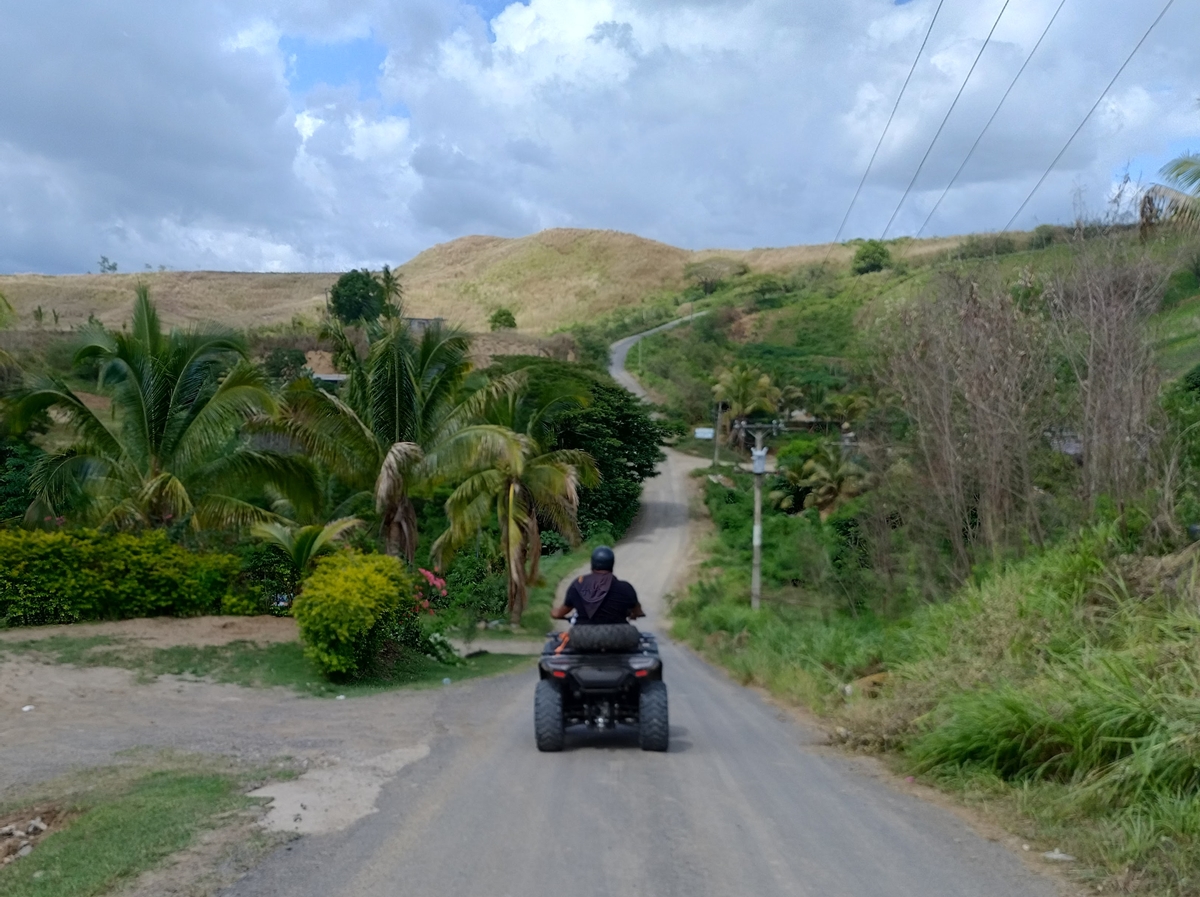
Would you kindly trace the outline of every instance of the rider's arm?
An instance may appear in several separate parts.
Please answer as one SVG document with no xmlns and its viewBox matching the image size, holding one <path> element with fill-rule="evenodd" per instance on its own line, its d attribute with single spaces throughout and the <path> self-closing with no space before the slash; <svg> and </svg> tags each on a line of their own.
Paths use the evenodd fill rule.
<svg viewBox="0 0 1200 897">
<path fill-rule="evenodd" d="M 642 608 L 636 591 L 631 584 L 627 583 L 628 591 L 628 595 L 632 600 L 632 607 L 628 610 L 627 619 L 630 620 L 641 618 L 646 616 Z"/>
<path fill-rule="evenodd" d="M 567 619 L 575 609 L 575 584 L 573 581 L 567 591 L 562 605 L 552 609 L 550 615 L 552 619 Z"/>
</svg>

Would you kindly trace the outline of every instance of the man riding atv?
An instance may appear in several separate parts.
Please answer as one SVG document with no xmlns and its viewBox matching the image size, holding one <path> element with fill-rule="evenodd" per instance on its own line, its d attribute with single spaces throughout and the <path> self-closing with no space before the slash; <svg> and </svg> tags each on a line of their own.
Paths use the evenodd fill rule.
<svg viewBox="0 0 1200 897">
<path fill-rule="evenodd" d="M 614 555 L 611 549 L 603 546 L 592 553 L 592 573 L 577 578 L 568 589 L 563 605 L 551 612 L 555 620 L 574 616 L 574 624 L 568 632 L 553 634 L 543 650 L 535 699 L 535 735 L 539 751 L 560 751 L 564 746 L 567 725 L 584 724 L 594 729 L 609 729 L 620 723 L 639 726 L 639 743 L 644 750 L 667 751 L 669 730 L 667 696 L 655 635 L 640 632 L 627 621 L 645 616 L 633 586 L 613 576 Z"/>
<path fill-rule="evenodd" d="M 591 558 L 591 574 L 578 577 L 568 588 L 563 604 L 550 612 L 553 619 L 565 619 L 575 612 L 574 625 L 620 624 L 646 616 L 641 608 L 636 591 L 630 583 L 617 579 L 613 573 L 615 559 L 613 550 L 605 545 L 594 549 Z"/>
</svg>

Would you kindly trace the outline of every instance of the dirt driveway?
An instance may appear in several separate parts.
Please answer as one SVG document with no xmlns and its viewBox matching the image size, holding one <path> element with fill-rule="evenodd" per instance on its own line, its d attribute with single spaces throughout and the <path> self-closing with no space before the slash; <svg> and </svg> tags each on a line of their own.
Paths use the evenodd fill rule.
<svg viewBox="0 0 1200 897">
<path fill-rule="evenodd" d="M 317 767 L 364 761 L 400 748 L 427 744 L 430 738 L 456 725 L 455 706 L 497 685 L 491 680 L 470 681 L 437 689 L 390 691 L 343 700 L 305 696 L 284 688 L 247 688 L 173 676 L 143 682 L 132 670 L 39 662 L 36 655 L 5 653 L 0 662 L 0 740 L 6 761 L 0 765 L 0 799 L 45 780 L 78 769 L 119 762 L 119 753 L 136 746 L 222 754 L 258 764 L 285 755 Z M 49 627 L 0 633 L 0 643 L 61 636 L 84 637 L 100 635 L 128 640 L 140 647 L 164 648 L 179 645 L 218 645 L 241 640 L 268 643 L 295 639 L 294 622 L 286 619 L 213 617 L 190 620 L 141 620 L 68 627 Z"/>
</svg>

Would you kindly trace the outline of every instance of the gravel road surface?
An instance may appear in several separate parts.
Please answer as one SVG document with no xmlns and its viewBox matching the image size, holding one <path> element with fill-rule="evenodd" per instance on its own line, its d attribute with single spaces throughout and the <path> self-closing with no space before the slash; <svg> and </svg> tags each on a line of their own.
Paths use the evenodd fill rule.
<svg viewBox="0 0 1200 897">
<path fill-rule="evenodd" d="M 562 754 L 539 754 L 534 747 L 532 718 L 535 672 L 517 673 L 446 694 L 435 714 L 427 756 L 406 766 L 380 787 L 374 813 L 335 833 L 309 836 L 279 851 L 227 893 L 241 897 L 379 897 L 397 895 L 446 895 L 450 897 L 670 897 L 805 895 L 809 897 L 998 897 L 1058 894 L 1055 884 L 1028 869 L 1007 847 L 975 834 L 957 815 L 902 790 L 862 762 L 821 746 L 821 735 L 664 639 L 662 649 L 671 704 L 671 750 L 666 755 L 641 752 L 632 731 L 575 735 Z M 653 626 L 662 626 L 662 599 L 689 562 L 689 470 L 702 461 L 672 453 L 645 491 L 643 512 L 629 537 L 618 546 L 616 574 L 636 584 Z M 395 750 L 413 745 L 398 734 Z"/>
</svg>

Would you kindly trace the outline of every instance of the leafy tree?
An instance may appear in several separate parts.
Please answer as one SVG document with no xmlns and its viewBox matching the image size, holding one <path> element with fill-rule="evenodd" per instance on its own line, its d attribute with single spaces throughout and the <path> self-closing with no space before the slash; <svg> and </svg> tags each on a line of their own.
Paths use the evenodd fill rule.
<svg viewBox="0 0 1200 897">
<path fill-rule="evenodd" d="M 117 263 L 110 261 L 107 257 L 102 255 L 99 260 L 98 267 L 101 274 L 111 273 L 115 273 L 118 271 L 118 267 Z"/>
<path fill-rule="evenodd" d="M 891 265 L 892 261 L 888 247 L 881 240 L 868 240 L 857 249 L 852 264 L 852 271 L 856 274 L 862 274 L 879 271 Z"/>
<path fill-rule="evenodd" d="M 745 264 L 728 258 L 720 257 L 713 257 L 685 265 L 684 272 L 685 278 L 699 286 L 704 295 L 712 295 L 723 283 L 731 278 L 745 274 L 749 269 Z"/>
<path fill-rule="evenodd" d="M 539 521 L 543 521 L 576 545 L 580 540 L 576 516 L 579 484 L 594 484 L 599 480 L 594 460 L 584 452 L 568 449 L 546 450 L 553 413 L 572 404 L 580 404 L 584 398 L 565 389 L 556 396 L 537 398 L 527 391 L 499 396 L 489 403 L 485 417 L 492 426 L 507 430 L 512 437 L 479 453 L 465 480 L 453 491 L 445 506 L 449 527 L 436 541 L 433 554 L 445 564 L 454 551 L 473 538 L 493 518 L 500 529 L 500 549 L 506 564 L 508 580 L 508 612 L 511 623 L 518 624 L 527 604 L 529 583 L 537 580 L 541 549 Z"/>
<path fill-rule="evenodd" d="M 290 382 L 301 375 L 307 363 L 307 358 L 303 351 L 293 348 L 276 347 L 270 351 L 263 363 L 264 370 L 271 377 L 286 382 Z"/>
<path fill-rule="evenodd" d="M 111 397 L 113 413 L 102 418 L 58 377 L 40 377 L 13 402 L 10 422 L 19 433 L 51 408 L 75 431 L 75 442 L 38 460 L 29 480 L 34 500 L 26 514 L 40 520 L 79 494 L 86 511 L 105 525 L 120 528 L 157 527 L 189 522 L 194 527 L 228 527 L 273 519 L 275 515 L 242 496 L 281 496 L 303 508 L 313 496 L 312 472 L 304 458 L 254 448 L 239 432 L 248 418 L 273 412 L 275 403 L 259 370 L 245 360 L 246 350 L 238 336 L 212 326 L 164 332 L 146 286 L 138 286 L 131 331 L 112 334 L 96 327 L 86 332 L 75 362 L 97 361 L 100 365 L 99 390 Z"/>
<path fill-rule="evenodd" d="M 496 308 L 489 317 L 489 322 L 490 330 L 494 332 L 505 329 L 514 329 L 518 326 L 513 312 L 506 307 Z"/>
<path fill-rule="evenodd" d="M 349 325 L 377 321 L 383 313 L 388 299 L 384 285 L 367 269 L 354 269 L 341 275 L 335 283 L 330 292 L 330 308 L 337 320 L 344 324 Z"/>
</svg>

